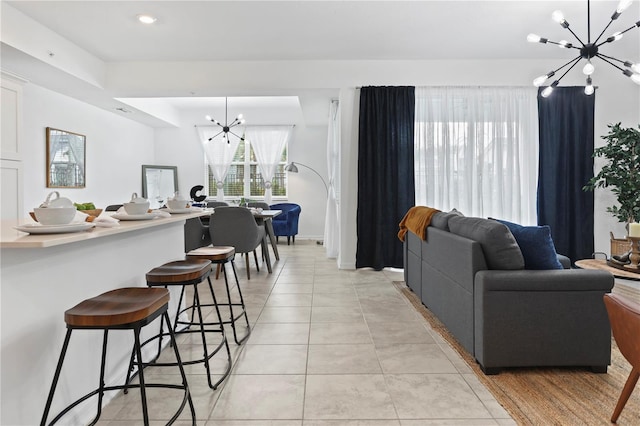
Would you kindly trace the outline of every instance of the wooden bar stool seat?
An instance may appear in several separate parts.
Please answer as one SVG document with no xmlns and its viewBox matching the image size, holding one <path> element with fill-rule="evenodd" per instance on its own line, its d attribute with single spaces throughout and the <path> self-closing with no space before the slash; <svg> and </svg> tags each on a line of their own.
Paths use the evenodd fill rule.
<svg viewBox="0 0 640 426">
<path fill-rule="evenodd" d="M 209 387 L 215 389 L 229 374 L 232 366 L 232 362 L 230 350 L 222 322 L 215 293 L 209 280 L 209 288 L 213 303 L 202 303 L 198 284 L 203 282 L 210 276 L 212 265 L 211 261 L 204 259 L 189 259 L 169 262 L 155 268 L 146 273 L 147 285 L 152 288 L 175 286 L 182 286 L 175 318 L 171 327 L 173 332 L 178 335 L 195 333 L 200 335 L 204 355 L 200 358 L 181 361 L 183 365 L 188 365 L 201 363 L 205 365 Z M 213 383 L 209 361 L 224 347 L 228 356 L 226 369 L 216 383 Z M 158 347 L 156 356 L 153 362 L 154 366 L 173 366 L 174 362 L 158 362 L 157 360 L 161 353 L 163 337 L 167 335 L 161 326 L 160 333 L 143 342 L 143 346 L 152 341 L 158 339 Z M 205 322 L 206 313 L 202 313 L 202 308 L 213 307 L 219 321 Z M 220 334 L 220 340 L 213 350 L 209 349 L 207 335 L 213 334 Z M 192 303 L 188 306 L 182 308 L 185 297 L 185 291 L 188 286 L 192 286 L 193 292 Z M 130 368 L 134 365 L 134 354 L 132 353 Z M 129 374 L 127 381 L 132 378 Z"/>
<path fill-rule="evenodd" d="M 233 333 L 236 344 L 240 345 L 249 337 L 251 330 L 242 293 L 238 279 L 234 261 L 235 257 L 235 248 L 230 246 L 207 246 L 192 250 L 187 253 L 187 259 L 200 260 L 207 260 L 221 268 L 223 272 L 227 297 L 227 303 L 221 302 L 217 302 L 222 306 L 228 306 L 229 310 L 229 320 L 221 322 L 224 324 L 230 324 L 232 328 Z M 231 295 L 231 287 L 230 289 L 226 268 L 227 263 L 231 264 L 239 297 L 239 302 L 233 303 Z M 242 316 L 244 316 L 247 332 L 240 340 L 238 337 L 236 323 Z M 241 307 L 240 313 L 234 314 L 234 307 Z M 208 276 L 209 284 L 211 287 L 211 280 Z"/>
<path fill-rule="evenodd" d="M 104 330 L 99 380 L 97 389 L 85 395 L 64 408 L 49 424 L 54 424 L 72 409 L 86 400 L 96 395 L 98 395 L 97 414 L 90 424 L 96 424 L 101 414 L 104 392 L 134 387 L 140 389 L 144 425 L 149 425 L 149 420 L 146 393 L 146 387 L 178 389 L 183 391 L 183 401 L 169 423 L 170 424 L 176 420 L 188 402 L 191 412 L 192 424 L 196 424 L 194 407 L 189 390 L 186 377 L 173 332 L 168 333 L 173 346 L 178 368 L 181 374 L 182 384 L 146 383 L 142 371 L 144 367 L 141 356 L 140 329 L 161 316 L 169 328 L 171 324 L 167 311 L 170 298 L 168 290 L 160 288 L 120 288 L 83 301 L 65 312 L 64 316 L 67 327 L 67 331 L 40 425 L 46 424 L 72 332 L 75 329 Z M 104 382 L 108 335 L 108 330 L 122 330 L 131 329 L 134 335 L 134 351 L 138 356 L 139 384 L 114 386 L 105 386 Z"/>
<path fill-rule="evenodd" d="M 150 318 L 156 312 L 169 302 L 170 297 L 168 291 L 161 291 L 161 289 L 150 289 L 141 287 L 139 288 L 126 288 L 114 290 L 83 301 L 65 312 L 64 318 L 67 325 L 77 328 L 95 328 L 125 326 L 132 323 Z"/>
<path fill-rule="evenodd" d="M 209 275 L 211 268 L 211 262 L 204 260 L 195 260 L 190 262 L 179 261 L 170 262 L 153 269 L 146 274 L 146 280 L 148 285 L 159 285 L 169 284 L 189 285 L 201 283 Z"/>
</svg>

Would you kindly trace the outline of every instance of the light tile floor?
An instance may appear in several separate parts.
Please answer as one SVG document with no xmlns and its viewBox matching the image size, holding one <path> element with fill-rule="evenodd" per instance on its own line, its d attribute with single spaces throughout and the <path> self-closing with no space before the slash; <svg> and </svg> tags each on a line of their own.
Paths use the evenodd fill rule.
<svg viewBox="0 0 640 426">
<path fill-rule="evenodd" d="M 281 259 L 274 263 L 272 275 L 263 268 L 257 273 L 252 261 L 252 279 L 247 281 L 243 261 L 237 260 L 238 275 L 252 329 L 251 337 L 241 346 L 235 345 L 230 328 L 227 333 L 234 363 L 231 375 L 214 391 L 207 386 L 204 365 L 198 364 L 186 367 L 199 425 L 248 426 L 340 426 L 511 425 L 515 423 L 480 382 L 466 364 L 424 320 L 393 286 L 392 281 L 402 279 L 402 272 L 362 270 L 352 271 L 338 270 L 335 259 L 326 259 L 323 248 L 312 241 L 299 241 L 294 245 L 279 244 Z M 117 395 L 105 409 L 99 424 L 113 426 L 142 425 L 137 392 Z M 152 425 L 164 425 L 179 402 L 171 390 L 150 389 L 149 394 Z M 179 337 L 182 359 L 201 354 L 202 349 L 195 336 Z M 179 376 L 168 374 L 168 368 L 151 367 L 145 370 L 147 380 L 178 380 Z M 224 370 L 226 356 L 219 352 L 213 359 L 213 370 L 218 373 Z M 220 302 L 227 300 L 221 278 L 213 284 Z M 184 411 L 177 425 L 190 425 L 188 410 Z M 170 357 L 166 349 L 161 357 Z M 231 298 L 237 300 L 237 290 Z"/>
</svg>

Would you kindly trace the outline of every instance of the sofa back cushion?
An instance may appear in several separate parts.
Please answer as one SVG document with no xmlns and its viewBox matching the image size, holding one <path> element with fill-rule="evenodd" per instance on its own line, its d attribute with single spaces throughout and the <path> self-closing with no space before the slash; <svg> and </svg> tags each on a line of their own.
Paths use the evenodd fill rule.
<svg viewBox="0 0 640 426">
<path fill-rule="evenodd" d="M 514 237 L 507 226 L 496 221 L 482 218 L 468 217 L 450 217 L 448 223 L 451 233 L 479 242 L 482 248 L 488 268 L 496 270 L 517 270 L 524 269 L 525 264 L 522 253 Z"/>
<path fill-rule="evenodd" d="M 451 217 L 455 217 L 464 216 L 463 214 L 454 208 L 449 212 L 439 212 L 433 215 L 430 225 L 434 227 L 446 231 L 450 231 L 449 227 L 448 222 Z"/>
</svg>

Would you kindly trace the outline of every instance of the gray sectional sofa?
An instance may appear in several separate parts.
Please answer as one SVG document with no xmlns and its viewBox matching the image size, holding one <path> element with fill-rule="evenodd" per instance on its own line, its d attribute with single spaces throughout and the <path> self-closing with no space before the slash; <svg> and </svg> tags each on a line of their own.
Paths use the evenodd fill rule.
<svg viewBox="0 0 640 426">
<path fill-rule="evenodd" d="M 431 312 L 436 315 L 464 348 L 475 357 L 485 374 L 494 374 L 507 367 L 566 366 L 589 366 L 594 372 L 605 373 L 610 362 L 611 345 L 611 331 L 602 295 L 611 291 L 614 283 L 613 275 L 604 271 L 569 269 L 570 263 L 566 257 L 559 256 L 563 269 L 551 270 L 525 270 L 518 245 L 507 227 L 491 219 L 467 218 L 447 213 L 436 213 L 426 231 L 426 241 L 412 232 L 407 232 L 404 244 L 405 282 Z"/>
</svg>

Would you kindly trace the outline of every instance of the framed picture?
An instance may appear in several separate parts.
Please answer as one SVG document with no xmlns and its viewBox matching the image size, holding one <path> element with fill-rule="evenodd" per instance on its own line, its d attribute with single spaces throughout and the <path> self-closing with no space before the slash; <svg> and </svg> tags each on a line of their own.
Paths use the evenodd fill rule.
<svg viewBox="0 0 640 426">
<path fill-rule="evenodd" d="M 177 166 L 142 165 L 142 196 L 150 201 L 150 208 L 159 208 L 166 203 L 167 199 L 172 196 L 178 189 Z"/>
<path fill-rule="evenodd" d="M 46 186 L 49 188 L 85 188 L 86 137 L 83 135 L 58 129 L 46 127 Z"/>
</svg>

